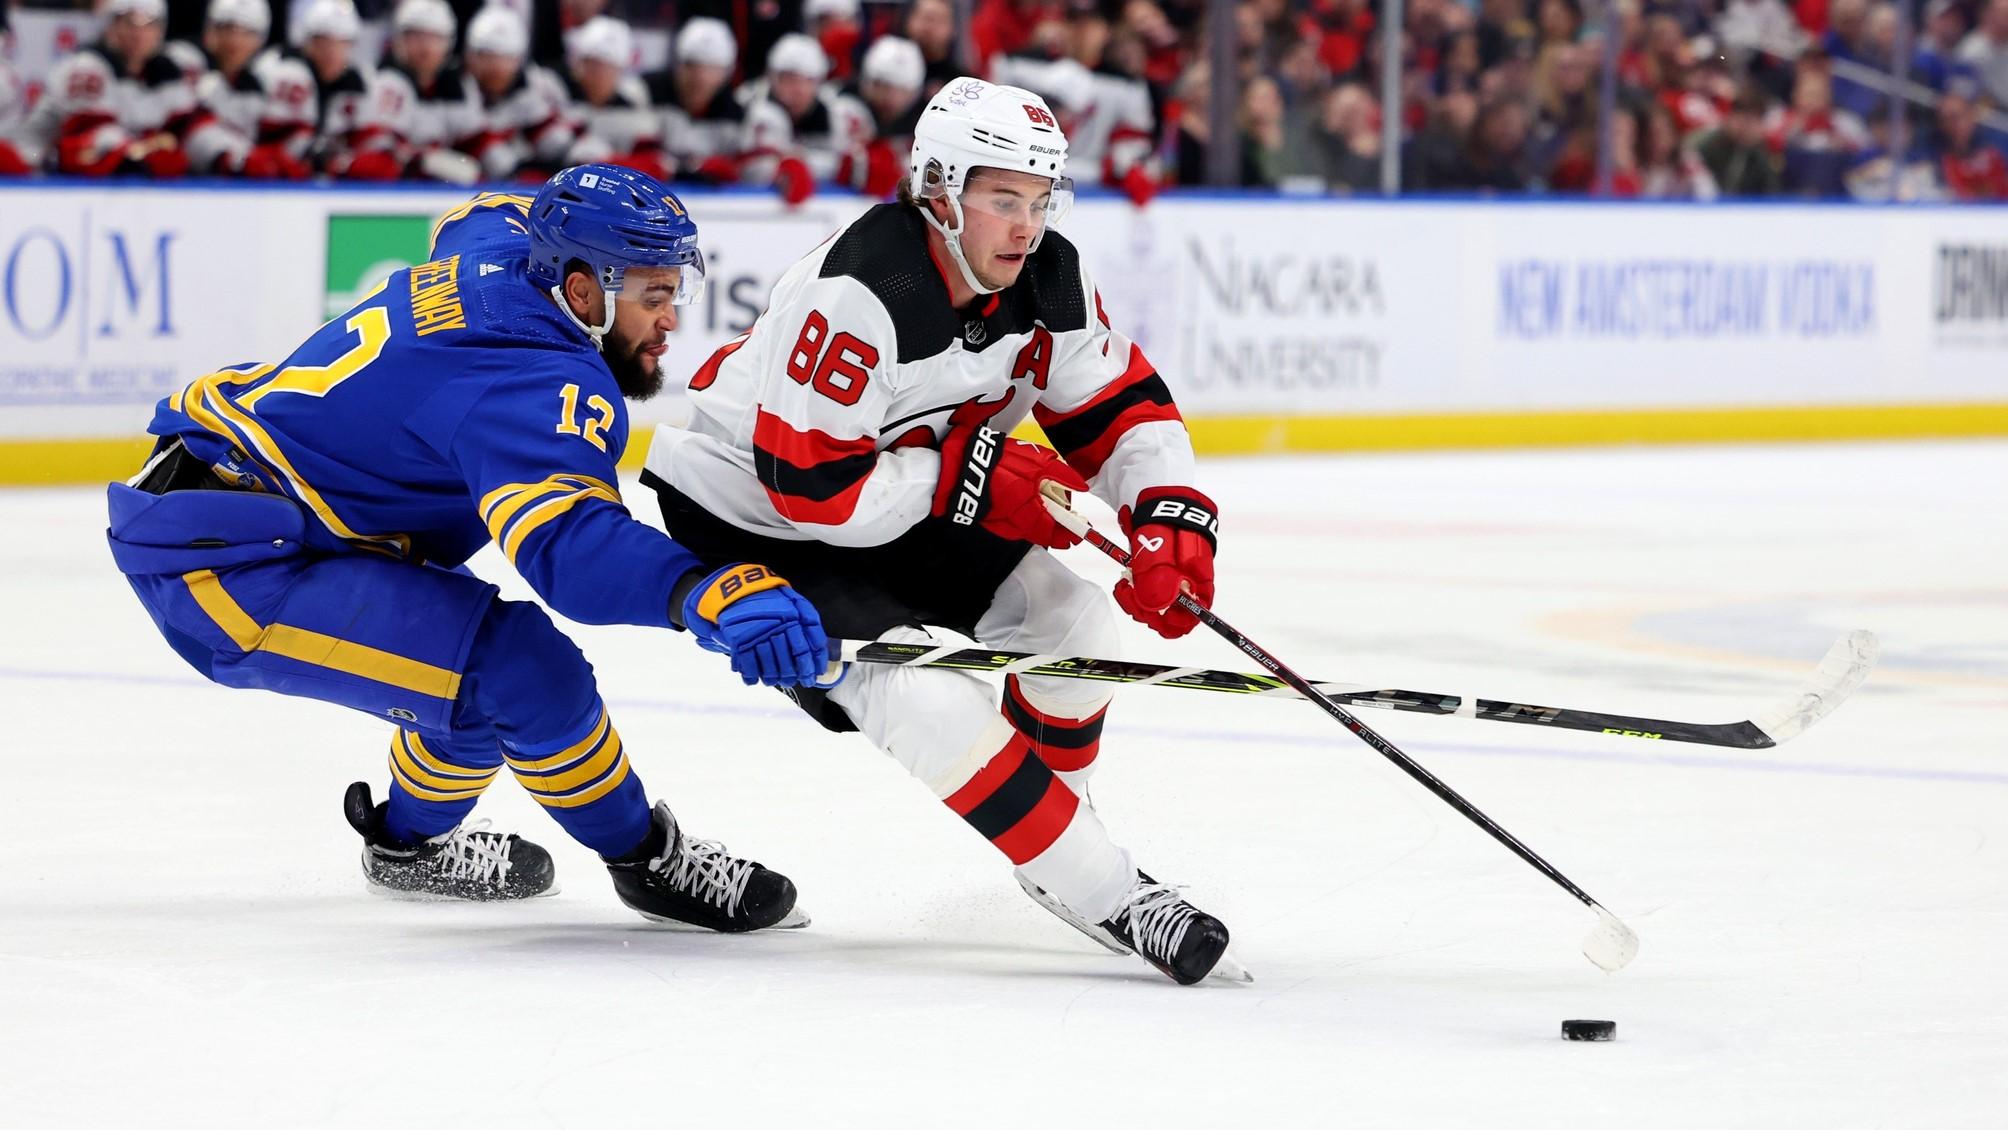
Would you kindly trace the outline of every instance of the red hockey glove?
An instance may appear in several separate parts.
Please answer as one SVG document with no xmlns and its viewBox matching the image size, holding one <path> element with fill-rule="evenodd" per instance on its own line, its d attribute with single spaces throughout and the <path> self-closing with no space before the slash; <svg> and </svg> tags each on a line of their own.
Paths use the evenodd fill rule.
<svg viewBox="0 0 2008 1130">
<path fill-rule="evenodd" d="M 1124 174 L 1119 183 L 1119 187 L 1135 206 L 1140 208 L 1146 205 L 1154 198 L 1160 187 L 1156 181 L 1145 169 L 1142 163 L 1135 164 Z"/>
<path fill-rule="evenodd" d="M 164 133 L 155 133 L 128 146 L 125 152 L 125 166 L 156 179 L 170 179 L 186 176 L 190 168 L 188 156 L 171 135 Z"/>
<path fill-rule="evenodd" d="M 1009 438 L 991 427 L 954 427 L 945 438 L 941 452 L 942 464 L 931 513 L 963 527 L 981 527 L 999 536 L 1052 548 L 1066 548 L 1079 543 L 1079 537 L 1057 523 L 1046 510 L 1040 496 L 1041 483 L 1051 481 L 1069 490 L 1087 490 L 1087 482 L 1049 447 Z"/>
<path fill-rule="evenodd" d="M 741 175 L 738 162 L 732 158 L 724 155 L 714 155 L 701 161 L 695 171 L 699 178 L 722 184 L 738 183 Z"/>
<path fill-rule="evenodd" d="M 386 150 L 370 150 L 357 153 L 350 159 L 345 169 L 341 170 L 340 175 L 347 179 L 369 181 L 388 181 L 400 179 L 404 174 L 404 162 L 395 154 Z"/>
<path fill-rule="evenodd" d="M 783 158 L 777 165 L 774 184 L 779 195 L 788 206 L 795 206 L 801 204 L 812 196 L 815 190 L 815 181 L 806 164 L 798 158 Z"/>
<path fill-rule="evenodd" d="M 310 174 L 307 166 L 280 144 L 256 145 L 245 154 L 238 174 L 248 179 L 273 180 L 302 180 Z"/>
<path fill-rule="evenodd" d="M 16 148 L 4 140 L 0 140 L 0 176 L 29 175 L 34 171 L 26 162 Z"/>
<path fill-rule="evenodd" d="M 1187 591 L 1201 603 L 1210 605 L 1214 594 L 1214 557 L 1217 546 L 1218 512 L 1210 498 L 1188 487 L 1146 489 L 1139 497 L 1134 513 L 1126 506 L 1118 515 L 1131 543 L 1130 575 L 1116 584 L 1113 596 L 1128 615 L 1167 638 L 1180 638 L 1198 624 L 1198 618 L 1175 602 L 1181 590 Z"/>
</svg>

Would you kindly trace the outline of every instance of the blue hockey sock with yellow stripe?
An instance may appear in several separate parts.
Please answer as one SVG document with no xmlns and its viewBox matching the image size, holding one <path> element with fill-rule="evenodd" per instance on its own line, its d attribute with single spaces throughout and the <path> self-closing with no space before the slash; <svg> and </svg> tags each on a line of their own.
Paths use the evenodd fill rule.
<svg viewBox="0 0 2008 1130">
<path fill-rule="evenodd" d="M 503 756 L 491 739 L 475 743 L 457 743 L 437 737 L 428 739 L 415 730 L 402 729 L 393 737 L 389 761 L 391 782 L 385 817 L 385 833 L 402 843 L 416 843 L 448 831 L 462 821 L 497 774 Z"/>
<path fill-rule="evenodd" d="M 530 745 L 505 743 L 502 756 L 519 782 L 573 838 L 604 856 L 618 856 L 634 848 L 649 830 L 651 815 L 644 788 L 635 774 L 603 704 L 596 697 L 588 717 L 593 720 L 561 739 Z"/>
</svg>

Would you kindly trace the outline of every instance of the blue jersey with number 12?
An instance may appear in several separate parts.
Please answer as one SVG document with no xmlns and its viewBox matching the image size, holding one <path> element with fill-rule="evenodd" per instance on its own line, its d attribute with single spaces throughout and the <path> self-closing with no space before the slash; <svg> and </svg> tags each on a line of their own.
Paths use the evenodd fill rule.
<svg viewBox="0 0 2008 1130">
<path fill-rule="evenodd" d="M 527 276 L 527 197 L 487 193 L 449 212 L 433 230 L 432 261 L 398 272 L 278 363 L 231 367 L 203 377 L 159 404 L 149 432 L 178 437 L 223 474 L 294 499 L 310 513 L 311 540 L 323 551 L 380 553 L 449 566 L 462 563 L 492 538 L 549 606 L 574 621 L 668 625 L 668 595 L 677 579 L 700 564 L 692 554 L 627 512 L 617 491 L 616 458 L 628 441 L 628 421 L 618 384 L 591 342 Z"/>
</svg>

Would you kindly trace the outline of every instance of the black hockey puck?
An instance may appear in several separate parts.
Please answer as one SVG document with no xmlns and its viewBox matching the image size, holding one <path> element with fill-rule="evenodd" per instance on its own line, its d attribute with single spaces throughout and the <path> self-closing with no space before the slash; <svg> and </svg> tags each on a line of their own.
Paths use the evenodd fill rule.
<svg viewBox="0 0 2008 1130">
<path fill-rule="evenodd" d="M 1615 1022 L 1607 1020 L 1579 1020 L 1566 1020 L 1562 1022 L 1562 1035 L 1565 1040 L 1575 1041 L 1607 1042 L 1615 1039 Z"/>
</svg>

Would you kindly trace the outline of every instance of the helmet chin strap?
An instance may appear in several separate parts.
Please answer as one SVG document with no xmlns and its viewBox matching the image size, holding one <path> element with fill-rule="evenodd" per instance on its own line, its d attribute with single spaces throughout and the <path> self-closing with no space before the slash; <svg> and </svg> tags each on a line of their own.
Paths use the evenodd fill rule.
<svg viewBox="0 0 2008 1130">
<path fill-rule="evenodd" d="M 561 284 L 549 287 L 549 293 L 564 316 L 589 337 L 598 351 L 604 352 L 603 338 L 611 329 L 614 323 L 617 298 L 616 292 L 602 289 L 605 300 L 605 314 L 603 323 L 597 327 L 590 325 L 574 313 L 563 293 Z"/>
<path fill-rule="evenodd" d="M 935 217 L 931 208 L 924 207 L 920 209 L 924 219 L 934 230 L 942 236 L 951 257 L 967 285 L 978 294 L 991 294 L 1001 291 L 1002 287 L 984 285 L 977 277 L 966 258 L 960 243 L 960 231 L 964 224 L 964 218 L 957 193 L 949 192 L 944 194 L 949 204 L 955 223 L 953 228 L 946 226 Z"/>
</svg>

